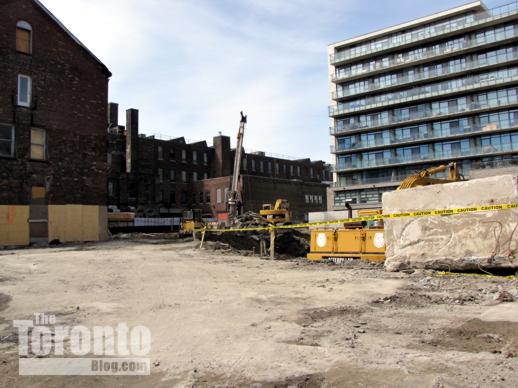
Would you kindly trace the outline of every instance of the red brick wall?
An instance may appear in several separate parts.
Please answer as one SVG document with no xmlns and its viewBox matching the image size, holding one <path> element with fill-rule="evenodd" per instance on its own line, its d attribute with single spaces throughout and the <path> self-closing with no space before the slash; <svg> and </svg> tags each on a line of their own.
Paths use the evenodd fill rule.
<svg viewBox="0 0 518 388">
<path fill-rule="evenodd" d="M 0 158 L 0 204 L 26 204 L 30 198 L 30 186 L 47 184 L 49 202 L 55 204 L 106 204 L 107 193 L 106 170 L 107 149 L 106 144 L 108 78 L 110 72 L 80 46 L 31 0 L 2 0 L 0 4 L 0 93 L 0 123 L 15 125 L 15 158 Z M 30 127 L 44 128 L 47 132 L 48 156 L 45 162 L 30 161 Z M 15 46 L 16 24 L 21 19 L 32 25 L 32 55 L 18 53 Z M 17 74 L 32 76 L 32 106 L 28 108 L 16 106 Z"/>
</svg>

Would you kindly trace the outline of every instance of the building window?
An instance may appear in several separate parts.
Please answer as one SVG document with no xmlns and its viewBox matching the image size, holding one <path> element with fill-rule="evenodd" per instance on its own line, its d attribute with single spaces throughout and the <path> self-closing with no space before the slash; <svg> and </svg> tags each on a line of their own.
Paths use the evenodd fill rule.
<svg viewBox="0 0 518 388">
<path fill-rule="evenodd" d="M 175 170 L 170 170 L 170 181 L 174 182 L 176 178 L 175 174 Z"/>
<path fill-rule="evenodd" d="M 259 163 L 259 168 L 261 173 L 264 173 L 264 162 L 261 160 Z"/>
<path fill-rule="evenodd" d="M 29 107 L 31 103 L 31 77 L 24 75 L 18 75 L 18 89 L 17 102 L 19 106 Z"/>
<path fill-rule="evenodd" d="M 156 201 L 158 202 L 162 202 L 163 200 L 163 192 L 160 190 L 158 190 L 156 194 Z"/>
<path fill-rule="evenodd" d="M 301 174 L 301 167 L 299 166 L 297 166 L 297 176 L 299 176 L 300 178 Z"/>
<path fill-rule="evenodd" d="M 45 130 L 36 128 L 31 128 L 31 141 L 30 158 L 37 160 L 46 160 L 46 134 Z"/>
<path fill-rule="evenodd" d="M 294 166 L 292 165 L 290 165 L 290 176 L 293 176 L 294 174 Z"/>
<path fill-rule="evenodd" d="M 208 155 L 205 151 L 203 154 L 203 159 L 204 165 L 207 165 L 208 163 Z"/>
<path fill-rule="evenodd" d="M 187 158 L 186 156 L 187 154 L 185 149 L 182 149 L 181 153 L 182 161 L 182 162 L 186 162 Z"/>
<path fill-rule="evenodd" d="M 186 191 L 182 191 L 181 194 L 181 199 L 180 197 L 181 204 L 186 205 L 188 201 L 187 198 L 188 195 Z"/>
<path fill-rule="evenodd" d="M 193 181 L 197 181 L 198 179 L 198 174 L 197 172 L 193 172 Z"/>
<path fill-rule="evenodd" d="M 176 192 L 172 191 L 170 194 L 170 203 L 174 205 L 176 205 Z"/>
<path fill-rule="evenodd" d="M 203 178 L 204 180 L 208 179 L 208 173 L 206 172 L 203 173 Z"/>
<path fill-rule="evenodd" d="M 276 161 L 274 165 L 275 167 L 275 174 L 277 174 L 278 176 L 279 172 L 279 165 Z"/>
<path fill-rule="evenodd" d="M 182 182 L 186 182 L 187 180 L 187 175 L 186 171 L 182 171 L 181 174 Z"/>
<path fill-rule="evenodd" d="M 206 203 L 210 203 L 211 199 L 211 193 L 210 191 L 206 191 L 205 194 L 206 199 Z"/>
<path fill-rule="evenodd" d="M 197 164 L 197 151 L 193 151 L 192 154 L 193 164 Z"/>
<path fill-rule="evenodd" d="M 256 172 L 255 171 L 255 161 L 253 158 L 251 161 L 251 167 L 252 171 Z"/>
<path fill-rule="evenodd" d="M 158 160 L 163 160 L 163 148 L 162 146 L 158 146 L 157 152 L 158 154 Z"/>
<path fill-rule="evenodd" d="M 272 165 L 271 161 L 268 161 L 268 173 L 271 174 L 272 172 Z"/>
<path fill-rule="evenodd" d="M 314 171 L 312 167 L 310 169 L 310 177 L 313 178 L 314 176 Z"/>
<path fill-rule="evenodd" d="M 5 156 L 10 157 L 14 156 L 14 126 L 4 124 L 0 124 L 0 156 Z"/>
<path fill-rule="evenodd" d="M 32 29 L 30 24 L 24 21 L 18 21 L 16 28 L 16 51 L 27 54 L 31 54 L 32 50 Z"/>
<path fill-rule="evenodd" d="M 247 159 L 248 158 L 244 157 L 242 162 L 242 166 L 243 166 L 242 168 L 245 172 L 247 169 Z"/>
<path fill-rule="evenodd" d="M 222 193 L 221 189 L 217 189 L 216 194 L 216 201 L 217 203 L 221 203 L 222 201 Z"/>
<path fill-rule="evenodd" d="M 197 198 L 196 192 L 195 194 L 193 191 L 192 196 L 192 203 L 193 205 L 196 204 Z"/>
<path fill-rule="evenodd" d="M 108 184 L 108 193 L 110 197 L 113 197 L 114 195 L 114 185 L 112 181 L 109 181 Z"/>
<path fill-rule="evenodd" d="M 159 168 L 158 169 L 158 183 L 163 183 L 163 169 Z"/>
<path fill-rule="evenodd" d="M 225 203 L 228 201 L 229 197 L 229 188 L 225 188 L 224 191 L 224 199 Z"/>
<path fill-rule="evenodd" d="M 201 192 L 199 194 L 199 202 L 201 205 L 204 201 L 204 194 L 205 193 Z"/>
</svg>

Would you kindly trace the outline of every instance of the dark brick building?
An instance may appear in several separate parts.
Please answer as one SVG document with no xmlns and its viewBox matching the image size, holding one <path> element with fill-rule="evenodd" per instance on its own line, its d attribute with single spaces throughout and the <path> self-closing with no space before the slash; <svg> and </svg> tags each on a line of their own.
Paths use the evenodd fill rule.
<svg viewBox="0 0 518 388">
<path fill-rule="evenodd" d="M 106 155 L 107 101 L 109 70 L 37 0 L 0 0 L 0 109 L 0 245 L 22 245 L 39 240 L 98 240 L 106 236 Z"/>
<path fill-rule="evenodd" d="M 138 216 L 163 217 L 180 215 L 184 209 L 201 208 L 207 217 L 224 219 L 226 211 L 226 195 L 229 189 L 233 167 L 235 150 L 231 148 L 230 137 L 219 135 L 213 138 L 213 145 L 209 146 L 206 142 L 187 142 L 183 137 L 166 140 L 140 134 L 138 126 L 138 111 L 132 108 L 126 112 L 126 127 L 118 126 L 118 105 L 111 103 L 109 110 L 109 153 L 108 157 L 109 171 L 109 204 L 121 210 L 134 209 Z M 290 201 L 295 219 L 304 220 L 308 211 L 326 210 L 326 184 L 321 182 L 330 180 L 329 166 L 323 162 L 306 159 L 293 160 L 269 155 L 263 152 L 244 153 L 241 168 L 242 177 L 240 182 L 244 210 L 258 211 L 263 203 L 272 203 L 277 198 L 284 198 Z"/>
</svg>

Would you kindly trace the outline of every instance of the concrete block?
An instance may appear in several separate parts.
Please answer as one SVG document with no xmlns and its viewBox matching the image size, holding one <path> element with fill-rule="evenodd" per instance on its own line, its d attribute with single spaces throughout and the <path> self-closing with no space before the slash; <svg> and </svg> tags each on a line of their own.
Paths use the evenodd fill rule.
<svg viewBox="0 0 518 388">
<path fill-rule="evenodd" d="M 387 270 L 395 271 L 407 268 L 428 268 L 442 270 L 473 270 L 481 268 L 518 268 L 518 209 L 461 214 L 457 215 L 416 218 L 385 219 L 385 236 L 387 247 L 385 266 Z M 463 182 L 435 185 L 384 193 L 383 198 L 383 214 L 435 209 L 445 209 L 483 205 L 518 203 L 518 175 L 503 175 Z"/>
</svg>

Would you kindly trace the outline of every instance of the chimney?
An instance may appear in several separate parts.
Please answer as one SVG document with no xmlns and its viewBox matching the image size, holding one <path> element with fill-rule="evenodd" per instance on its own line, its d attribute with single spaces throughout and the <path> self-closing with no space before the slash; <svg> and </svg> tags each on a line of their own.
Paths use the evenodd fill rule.
<svg viewBox="0 0 518 388">
<path fill-rule="evenodd" d="M 109 128 L 117 127 L 118 125 L 118 104 L 116 103 L 110 102 L 108 105 L 108 118 Z"/>
<path fill-rule="evenodd" d="M 137 109 L 128 109 L 126 112 L 126 169 L 127 173 L 136 172 L 136 165 L 138 158 L 138 153 L 139 123 L 138 125 L 139 117 L 139 113 Z"/>
<path fill-rule="evenodd" d="M 212 176 L 215 177 L 219 177 L 232 175 L 232 168 L 233 162 L 231 150 L 230 137 L 221 135 L 221 134 L 213 138 L 214 158 Z"/>
</svg>

